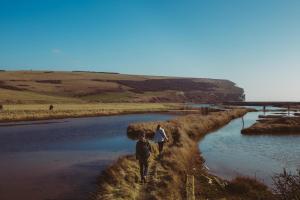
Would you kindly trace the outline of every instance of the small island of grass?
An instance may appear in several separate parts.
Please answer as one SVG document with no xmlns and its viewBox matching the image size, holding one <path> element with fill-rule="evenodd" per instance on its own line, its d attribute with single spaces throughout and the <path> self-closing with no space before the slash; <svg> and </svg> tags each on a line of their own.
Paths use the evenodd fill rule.
<svg viewBox="0 0 300 200">
<path fill-rule="evenodd" d="M 275 134 L 279 135 L 294 134 L 300 134 L 300 117 L 288 117 L 283 116 L 279 117 L 270 118 L 272 117 L 270 117 L 266 120 L 260 120 L 248 128 L 242 129 L 241 133 L 244 134 L 252 135 L 267 134 Z"/>
</svg>

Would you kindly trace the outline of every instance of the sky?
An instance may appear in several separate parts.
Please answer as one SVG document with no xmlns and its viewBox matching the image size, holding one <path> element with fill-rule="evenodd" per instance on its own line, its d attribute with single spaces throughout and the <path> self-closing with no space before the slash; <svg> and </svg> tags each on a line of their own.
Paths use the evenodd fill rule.
<svg viewBox="0 0 300 200">
<path fill-rule="evenodd" d="M 247 100 L 268 101 L 300 101 L 300 0 L 294 0 L 120 0 L 0 0 L 0 69 L 13 70 L 60 70 L 65 71 L 80 70 L 118 72 L 132 74 L 161 75 L 187 77 L 198 77 L 222 79 L 229 79 L 245 90 Z"/>
</svg>

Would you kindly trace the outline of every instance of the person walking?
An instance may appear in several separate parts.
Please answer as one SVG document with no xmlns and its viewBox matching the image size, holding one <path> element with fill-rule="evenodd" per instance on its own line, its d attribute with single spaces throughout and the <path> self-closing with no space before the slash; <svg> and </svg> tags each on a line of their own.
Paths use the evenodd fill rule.
<svg viewBox="0 0 300 200">
<path fill-rule="evenodd" d="M 151 154 L 151 147 L 149 142 L 146 138 L 145 133 L 141 133 L 139 136 L 139 139 L 136 144 L 136 158 L 139 162 L 140 170 L 141 182 L 143 183 L 147 182 L 146 181 L 148 170 L 148 166 L 149 158 Z"/>
<path fill-rule="evenodd" d="M 154 138 L 154 141 L 158 143 L 159 154 L 158 158 L 161 158 L 163 149 L 164 143 L 168 141 L 168 138 L 164 130 L 161 126 L 160 123 L 157 127 Z"/>
</svg>

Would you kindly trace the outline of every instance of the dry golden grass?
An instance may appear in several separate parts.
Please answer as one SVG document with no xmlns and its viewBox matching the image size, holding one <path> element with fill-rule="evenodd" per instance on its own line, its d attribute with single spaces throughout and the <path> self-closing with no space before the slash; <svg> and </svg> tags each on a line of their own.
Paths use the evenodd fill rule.
<svg viewBox="0 0 300 200">
<path fill-rule="evenodd" d="M 133 113 L 154 112 L 167 111 L 171 109 L 177 109 L 181 106 L 180 104 L 156 103 L 99 103 L 97 104 L 52 104 L 54 108 L 51 112 L 49 109 L 49 104 L 29 104 L 3 105 L 3 109 L 0 116 L 0 122 L 12 121 L 31 120 L 49 119 L 60 118 L 67 118 L 89 116 L 107 115 L 120 114 Z"/>
<path fill-rule="evenodd" d="M 293 134 L 300 134 L 300 117 L 293 117 L 275 116 L 274 118 L 268 117 L 268 119 L 257 122 L 251 126 L 242 130 L 241 133 L 244 134 L 252 135 L 269 134 L 276 134 L 280 135 Z"/>
<path fill-rule="evenodd" d="M 213 113 L 205 116 L 201 115 L 190 115 L 179 117 L 173 120 L 165 122 L 155 122 L 133 124 L 128 127 L 128 136 L 135 138 L 141 132 L 146 133 L 147 137 L 152 138 L 157 124 L 160 123 L 167 133 L 170 140 L 167 144 L 163 154 L 163 158 L 160 161 L 151 159 L 149 182 L 143 186 L 139 184 L 138 166 L 136 161 L 133 156 L 124 157 L 107 169 L 99 179 L 99 186 L 97 192 L 94 194 L 92 199 L 125 199 L 148 200 L 152 199 L 161 200 L 175 200 L 185 199 L 185 178 L 187 174 L 194 174 L 196 181 L 196 199 L 206 198 L 215 199 L 222 197 L 230 199 L 230 195 L 226 194 L 225 188 L 220 187 L 220 181 L 214 177 L 212 184 L 208 183 L 208 174 L 202 168 L 203 160 L 200 156 L 198 149 L 198 142 L 200 138 L 209 132 L 221 127 L 235 118 L 240 117 L 248 111 L 244 109 L 237 109 L 228 111 Z"/>
</svg>

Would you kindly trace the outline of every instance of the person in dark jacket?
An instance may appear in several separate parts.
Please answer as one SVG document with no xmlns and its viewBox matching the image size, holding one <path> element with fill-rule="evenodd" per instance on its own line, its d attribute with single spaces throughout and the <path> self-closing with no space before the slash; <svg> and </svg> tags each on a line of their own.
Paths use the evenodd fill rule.
<svg viewBox="0 0 300 200">
<path fill-rule="evenodd" d="M 139 162 L 140 168 L 141 182 L 145 183 L 148 171 L 148 165 L 149 159 L 151 152 L 151 147 L 149 141 L 146 139 L 145 134 L 146 133 L 142 133 L 139 135 L 139 139 L 136 144 L 136 158 Z"/>
</svg>

